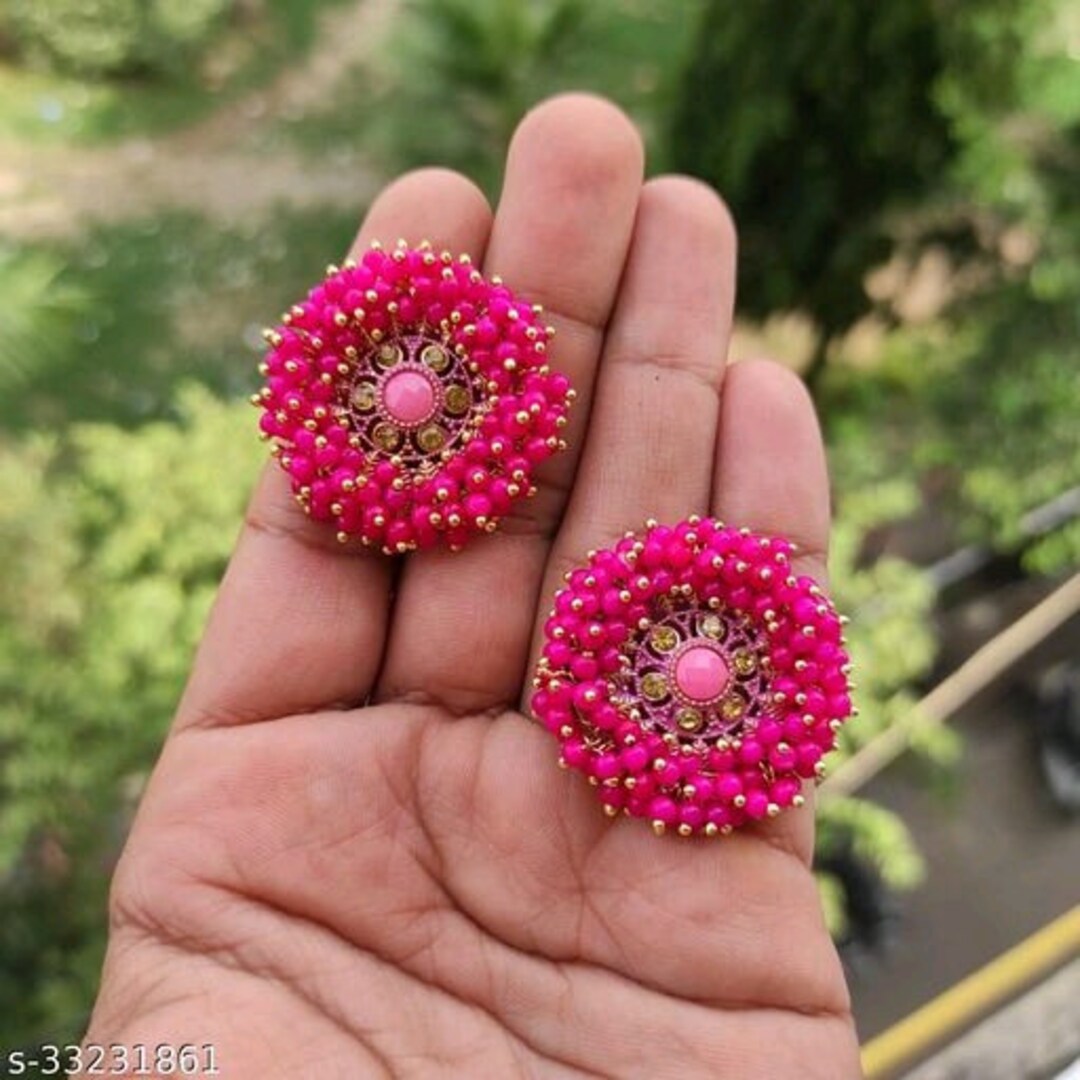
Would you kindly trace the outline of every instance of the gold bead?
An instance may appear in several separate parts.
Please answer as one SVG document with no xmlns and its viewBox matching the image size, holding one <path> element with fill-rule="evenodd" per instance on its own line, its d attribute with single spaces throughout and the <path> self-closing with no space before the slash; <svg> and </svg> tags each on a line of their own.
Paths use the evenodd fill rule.
<svg viewBox="0 0 1080 1080">
<path fill-rule="evenodd" d="M 723 718 L 727 720 L 736 720 L 743 716 L 745 709 L 745 703 L 741 697 L 733 694 L 729 694 L 720 702 L 720 711 Z"/>
<path fill-rule="evenodd" d="M 757 669 L 757 663 L 756 659 L 752 653 L 746 650 L 741 650 L 733 657 L 733 662 L 736 673 L 740 675 L 745 676 L 752 674 Z"/>
</svg>

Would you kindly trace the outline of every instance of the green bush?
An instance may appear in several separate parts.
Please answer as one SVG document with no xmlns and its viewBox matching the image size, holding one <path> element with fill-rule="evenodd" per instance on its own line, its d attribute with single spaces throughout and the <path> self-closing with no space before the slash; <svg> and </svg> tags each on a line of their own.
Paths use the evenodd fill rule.
<svg viewBox="0 0 1080 1080">
<path fill-rule="evenodd" d="M 33 435 L 0 447 L 0 757 L 0 1045 L 11 1046 L 39 1037 L 76 1035 L 92 1000 L 104 943 L 104 904 L 110 867 L 124 836 L 128 815 L 158 750 L 233 540 L 254 474 L 266 451 L 254 436 L 252 411 L 244 405 L 222 404 L 201 388 L 189 388 L 177 399 L 178 422 L 149 423 L 131 432 L 106 424 L 75 425 L 62 435 Z"/>
<path fill-rule="evenodd" d="M 927 676 L 936 655 L 936 637 L 930 617 L 935 598 L 927 577 L 910 563 L 889 556 L 866 565 L 862 556 L 867 536 L 882 525 L 911 512 L 918 504 L 919 492 L 909 478 L 895 477 L 876 483 L 842 488 L 831 544 L 831 576 L 837 604 L 853 618 L 846 634 L 857 680 L 858 719 L 842 729 L 837 751 L 829 760 L 830 772 L 890 727 L 910 725 L 916 714 L 915 686 Z M 911 889 L 922 880 L 925 865 L 904 821 L 892 811 L 860 797 L 842 798 L 822 798 L 819 803 L 818 855 L 827 858 L 842 850 L 850 851 L 877 874 L 885 885 L 894 890 Z M 839 883 L 826 872 L 817 874 L 827 920 L 834 935 L 843 939 L 847 930 L 845 897 Z M 937 729 L 933 738 L 921 740 L 913 749 L 928 763 L 943 765 L 954 759 L 958 747 L 950 731 Z"/>
<path fill-rule="evenodd" d="M 233 7 L 233 0 L 6 0 L 3 19 L 22 54 L 30 60 L 86 76 L 124 75 L 144 71 L 179 71 L 205 46 Z"/>
<path fill-rule="evenodd" d="M 75 322 L 89 308 L 89 295 L 84 289 L 63 280 L 64 261 L 50 253 L 42 251 L 17 251 L 0 248 L 0 295 L 5 299 L 0 308 L 0 400 L 15 400 L 18 393 L 44 370 L 60 362 L 76 346 Z"/>
</svg>

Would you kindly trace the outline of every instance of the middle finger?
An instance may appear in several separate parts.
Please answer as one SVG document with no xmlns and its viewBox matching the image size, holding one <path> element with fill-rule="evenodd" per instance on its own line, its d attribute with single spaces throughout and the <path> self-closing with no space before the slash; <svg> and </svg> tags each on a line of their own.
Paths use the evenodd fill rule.
<svg viewBox="0 0 1080 1080">
<path fill-rule="evenodd" d="M 576 467 L 605 328 L 617 294 L 641 188 L 643 153 L 639 136 L 623 113 L 608 103 L 582 94 L 551 99 L 526 117 L 515 134 L 508 158 L 506 177 L 484 266 L 486 274 L 500 274 L 525 301 L 542 304 L 556 332 L 549 351 L 552 367 L 568 375 L 579 396 L 567 429 L 568 451 L 544 463 L 537 471 L 538 494 L 506 517 L 498 534 L 475 537 L 463 552 L 430 551 L 409 557 L 402 577 L 378 699 L 432 700 L 455 712 L 481 711 L 515 702 L 520 691 L 542 572 Z"/>
<path fill-rule="evenodd" d="M 558 588 L 564 573 L 582 562 L 588 549 L 608 546 L 630 529 L 640 529 L 648 516 L 673 524 L 692 514 L 708 512 L 719 409 L 718 397 L 726 363 L 735 287 L 735 230 L 723 201 L 703 183 L 681 177 L 661 177 L 644 186 L 621 294 L 606 343 L 588 438 L 572 497 L 546 571 L 545 598 Z M 548 610 L 540 607 L 540 626 Z"/>
</svg>

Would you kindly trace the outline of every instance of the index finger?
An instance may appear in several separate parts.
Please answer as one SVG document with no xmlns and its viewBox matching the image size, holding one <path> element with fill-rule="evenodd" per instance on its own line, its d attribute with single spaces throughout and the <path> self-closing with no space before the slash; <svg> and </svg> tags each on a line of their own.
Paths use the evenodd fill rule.
<svg viewBox="0 0 1080 1080">
<path fill-rule="evenodd" d="M 307 517 L 292 497 L 287 479 L 276 463 L 269 463 L 256 489 L 241 534 L 206 630 L 176 721 L 178 728 L 254 722 L 285 715 L 359 704 L 367 698 L 382 662 L 389 612 L 392 563 L 374 552 L 339 545 L 332 529 Z M 492 216 L 485 197 L 468 179 L 447 170 L 428 169 L 406 175 L 383 191 L 371 208 L 351 250 L 360 252 L 376 238 L 391 244 L 401 235 L 414 244 L 422 240 L 482 259 Z"/>
</svg>

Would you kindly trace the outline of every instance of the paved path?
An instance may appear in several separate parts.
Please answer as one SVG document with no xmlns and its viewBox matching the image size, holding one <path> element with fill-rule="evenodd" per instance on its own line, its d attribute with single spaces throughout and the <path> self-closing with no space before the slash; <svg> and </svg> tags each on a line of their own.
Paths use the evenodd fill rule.
<svg viewBox="0 0 1080 1080">
<path fill-rule="evenodd" d="M 913 779 L 901 761 L 866 787 L 865 795 L 899 812 L 911 828 L 927 860 L 929 877 L 924 887 L 902 900 L 903 913 L 893 941 L 883 957 L 862 957 L 849 974 L 861 1037 L 865 1041 L 887 1028 L 1080 902 L 1080 821 L 1065 818 L 1048 800 L 1037 765 L 1034 735 L 1034 706 L 1024 686 L 1045 665 L 1080 654 L 1080 617 L 1068 623 L 1019 667 L 1007 684 L 992 688 L 962 712 L 955 724 L 965 743 L 952 792 L 931 791 Z M 1008 600 L 994 611 L 976 611 L 981 619 L 1014 617 Z M 1020 609 L 1027 607 L 1033 600 L 1024 584 L 1015 598 Z M 955 625 L 948 636 L 955 641 L 964 631 Z M 994 626 L 986 623 L 980 633 L 993 633 Z"/>
<path fill-rule="evenodd" d="M 907 1073 L 904 1080 L 1036 1080 L 1057 1076 L 1080 1055 L 1080 960 L 1076 960 L 987 1019 L 930 1060 Z"/>
</svg>

